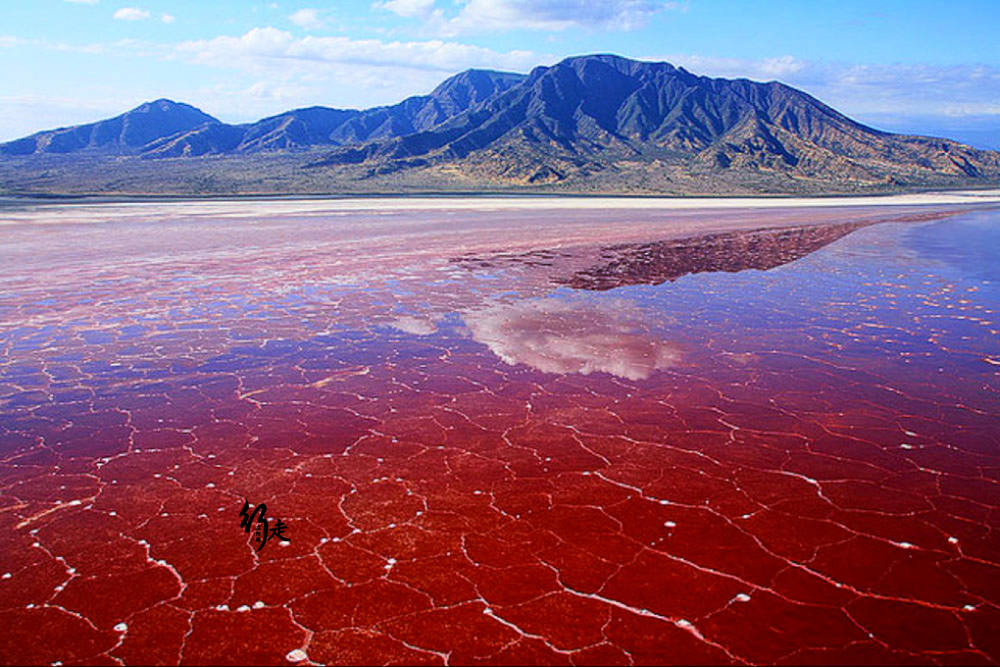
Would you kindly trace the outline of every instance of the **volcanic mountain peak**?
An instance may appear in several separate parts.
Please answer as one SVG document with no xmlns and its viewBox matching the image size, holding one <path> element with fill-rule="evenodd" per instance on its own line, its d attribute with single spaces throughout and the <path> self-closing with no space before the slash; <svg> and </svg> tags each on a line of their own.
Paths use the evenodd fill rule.
<svg viewBox="0 0 1000 667">
<path fill-rule="evenodd" d="M 857 123 L 804 92 L 777 82 L 760 83 L 744 79 L 716 79 L 695 75 L 667 63 L 649 63 L 606 54 L 568 58 L 550 67 L 536 67 L 524 81 L 427 131 L 341 148 L 316 165 L 369 164 L 374 174 L 464 162 L 466 170 L 492 181 L 532 184 L 620 171 L 622 164 L 668 165 L 681 176 L 695 172 L 726 170 L 750 173 L 783 174 L 783 178 L 829 179 L 844 182 L 901 182 L 941 176 L 978 176 L 1000 172 L 1000 155 L 948 141 L 891 135 Z"/>
<path fill-rule="evenodd" d="M 515 73 L 476 69 L 470 69 L 448 78 L 436 87 L 428 96 L 443 105 L 449 105 L 458 110 L 465 110 L 492 97 L 498 93 L 520 83 L 526 79 L 526 75 Z"/>
<path fill-rule="evenodd" d="M 195 156 L 234 152 L 239 153 L 299 149 L 317 146 L 341 146 L 372 140 L 398 137 L 429 129 L 523 80 L 525 75 L 484 70 L 468 70 L 445 80 L 428 95 L 410 97 L 397 104 L 364 110 L 340 109 L 319 106 L 297 109 L 263 119 L 252 124 L 221 127 L 206 125 L 159 140 L 142 149 L 143 156 L 153 158 Z"/>
<path fill-rule="evenodd" d="M 41 132 L 15 141 L 0 145 L 0 153 L 15 155 L 25 155 L 35 153 L 67 153 L 83 151 L 117 154 L 135 154 L 149 143 L 171 135 L 210 123 L 219 123 L 217 119 L 190 105 L 165 99 L 159 99 L 142 104 L 127 112 L 113 118 L 93 123 Z"/>
<path fill-rule="evenodd" d="M 275 152 L 284 152 L 297 168 L 283 171 L 281 178 L 311 182 L 341 178 L 356 183 L 384 178 L 442 187 L 504 187 L 562 183 L 587 191 L 819 191 L 894 188 L 900 185 L 969 186 L 1000 176 L 1000 153 L 977 150 L 950 140 L 890 134 L 860 124 L 804 92 L 781 83 L 699 76 L 666 62 L 637 61 L 610 54 L 574 56 L 551 66 L 536 67 L 528 75 L 473 69 L 448 78 L 427 95 L 413 96 L 393 105 L 360 110 L 313 107 L 297 109 L 242 125 L 226 125 L 193 107 L 163 99 L 146 103 L 121 116 L 92 124 L 43 132 L 0 146 L 0 154 L 25 155 L 86 152 L 97 155 L 137 155 L 147 158 L 193 158 L 198 156 L 261 154 L 247 174 L 266 172 Z"/>
</svg>

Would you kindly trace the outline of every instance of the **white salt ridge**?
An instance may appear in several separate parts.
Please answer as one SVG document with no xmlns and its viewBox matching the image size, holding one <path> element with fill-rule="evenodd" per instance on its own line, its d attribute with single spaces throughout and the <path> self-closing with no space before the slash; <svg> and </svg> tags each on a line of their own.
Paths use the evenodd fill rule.
<svg viewBox="0 0 1000 667">
<path fill-rule="evenodd" d="M 113 629 L 117 632 L 122 633 L 126 632 L 128 628 L 127 624 L 123 622 L 121 622 L 116 625 L 115 625 Z"/>
<path fill-rule="evenodd" d="M 12 574 L 9 572 L 5 572 L 0 579 L 10 579 L 12 578 Z"/>
<path fill-rule="evenodd" d="M 665 523 L 664 521 L 664 526 L 668 528 L 672 528 L 676 527 L 676 523 L 672 521 L 666 521 Z"/>
<path fill-rule="evenodd" d="M 751 599 L 750 596 L 744 593 L 739 593 L 735 598 L 736 601 L 741 602 L 747 602 Z"/>
<path fill-rule="evenodd" d="M 955 537 L 951 536 L 953 537 L 949 537 L 947 541 L 951 544 L 958 544 L 959 540 Z"/>
<path fill-rule="evenodd" d="M 266 605 L 263 601 L 257 600 L 259 601 L 254 602 L 253 607 L 255 609 L 260 609 L 264 607 Z"/>
</svg>

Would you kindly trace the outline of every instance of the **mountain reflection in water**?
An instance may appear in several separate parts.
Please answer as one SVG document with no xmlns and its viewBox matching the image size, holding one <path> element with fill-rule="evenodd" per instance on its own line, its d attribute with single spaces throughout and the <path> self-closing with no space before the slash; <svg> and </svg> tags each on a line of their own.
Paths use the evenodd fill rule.
<svg viewBox="0 0 1000 667">
<path fill-rule="evenodd" d="M 516 253 L 501 252 L 457 257 L 453 261 L 470 269 L 520 268 L 532 272 L 546 272 L 550 282 L 578 289 L 601 291 L 634 284 L 660 284 L 688 274 L 707 272 L 736 272 L 748 269 L 767 270 L 796 260 L 814 252 L 856 230 L 874 223 L 873 219 L 861 221 L 821 225 L 810 225 L 721 233 L 639 243 L 625 243 L 603 246 L 581 246 Z"/>
<path fill-rule="evenodd" d="M 632 284 L 660 284 L 687 274 L 719 271 L 736 272 L 748 269 L 766 270 L 789 263 L 816 251 L 825 246 L 868 224 L 852 222 L 832 225 L 799 227 L 706 235 L 692 238 L 640 244 L 624 244 L 605 247 L 601 253 L 603 262 L 556 281 L 578 289 L 605 290 Z"/>
</svg>

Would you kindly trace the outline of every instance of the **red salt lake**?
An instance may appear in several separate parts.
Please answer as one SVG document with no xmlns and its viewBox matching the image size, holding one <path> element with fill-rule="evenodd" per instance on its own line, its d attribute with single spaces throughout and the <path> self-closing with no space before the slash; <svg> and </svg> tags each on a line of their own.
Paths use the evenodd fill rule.
<svg viewBox="0 0 1000 667">
<path fill-rule="evenodd" d="M 25 206 L 0 215 L 0 589 L 0 661 L 7 663 L 310 664 L 997 663 L 1000 659 L 1000 492 L 1000 213 L 983 206 L 909 206 L 691 210 L 448 208 L 268 209 L 239 214 L 239 205 Z M 286 523 L 289 542 L 272 539 L 259 552 L 239 523 L 245 500 Z"/>
</svg>

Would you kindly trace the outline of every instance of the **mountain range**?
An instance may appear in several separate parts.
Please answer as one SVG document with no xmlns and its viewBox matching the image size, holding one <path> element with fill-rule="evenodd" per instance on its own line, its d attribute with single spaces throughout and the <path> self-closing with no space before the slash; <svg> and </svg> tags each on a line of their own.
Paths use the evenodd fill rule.
<svg viewBox="0 0 1000 667">
<path fill-rule="evenodd" d="M 527 75 L 472 69 L 445 80 L 428 95 L 411 97 L 395 105 L 361 110 L 314 107 L 298 109 L 247 124 L 227 124 L 191 106 L 163 99 L 147 103 L 119 116 L 91 124 L 46 131 L 0 145 L 0 191 L 188 192 L 283 192 L 405 189 L 524 189 L 623 192 L 835 192 L 988 185 L 1000 177 L 1000 153 L 975 149 L 951 140 L 883 132 L 857 122 L 807 94 L 782 83 L 702 77 L 664 62 L 642 62 L 609 55 L 572 57 L 550 67 L 537 67 Z"/>
</svg>

